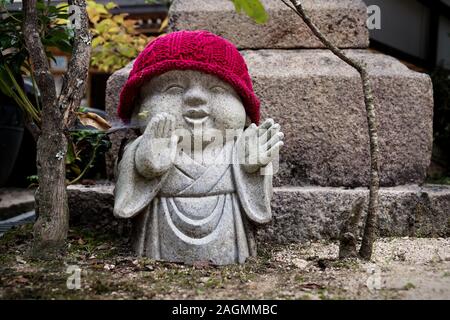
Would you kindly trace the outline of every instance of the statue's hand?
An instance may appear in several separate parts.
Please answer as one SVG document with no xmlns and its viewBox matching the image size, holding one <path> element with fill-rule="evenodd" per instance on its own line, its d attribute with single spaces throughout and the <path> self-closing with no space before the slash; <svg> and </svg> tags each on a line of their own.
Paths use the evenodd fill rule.
<svg viewBox="0 0 450 320">
<path fill-rule="evenodd" d="M 284 134 L 280 130 L 280 125 L 272 119 L 268 119 L 258 127 L 253 123 L 243 134 L 247 136 L 242 140 L 247 142 L 245 149 L 245 160 L 242 165 L 244 170 L 249 173 L 253 173 L 270 163 L 278 154 L 279 150 L 283 145 Z"/>
<path fill-rule="evenodd" d="M 177 149 L 178 137 L 174 134 L 175 128 L 175 121 L 174 117 L 166 113 L 162 113 L 152 118 L 148 124 L 135 154 L 135 163 L 138 170 L 141 174 L 148 178 L 152 178 L 161 175 L 171 168 L 175 159 Z"/>
</svg>

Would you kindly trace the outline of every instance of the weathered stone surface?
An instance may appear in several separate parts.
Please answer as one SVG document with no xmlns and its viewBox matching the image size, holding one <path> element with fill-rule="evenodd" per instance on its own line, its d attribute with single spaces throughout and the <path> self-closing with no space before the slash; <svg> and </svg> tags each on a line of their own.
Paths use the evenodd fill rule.
<svg viewBox="0 0 450 320">
<path fill-rule="evenodd" d="M 319 239 L 336 239 L 339 234 L 340 227 L 354 202 L 361 197 L 368 197 L 368 191 L 362 188 L 351 189 L 324 187 L 293 187 L 289 188 L 275 188 L 272 202 L 273 218 L 272 223 L 260 229 L 258 233 L 258 240 L 260 244 L 267 242 L 285 243 Z M 380 235 L 384 237 L 393 236 L 446 237 L 450 236 L 450 187 L 427 185 L 422 187 L 412 185 L 380 189 Z M 89 187 L 78 185 L 68 187 L 70 209 L 72 226 L 94 227 L 105 232 L 111 230 L 129 234 L 129 227 L 128 220 L 116 219 L 112 214 L 114 202 L 113 191 L 114 185 Z"/>
<path fill-rule="evenodd" d="M 123 125 L 117 115 L 117 108 L 119 101 L 120 93 L 123 86 L 127 80 L 133 65 L 134 61 L 133 61 L 124 68 L 117 71 L 110 76 L 107 83 L 105 102 L 105 110 L 109 116 L 108 121 L 115 127 L 120 127 Z M 132 129 L 125 130 L 119 130 L 109 135 L 112 144 L 111 148 L 106 155 L 106 161 L 107 175 L 110 180 L 114 179 L 114 166 L 120 146 L 122 140 L 135 138 L 136 136 Z"/>
<path fill-rule="evenodd" d="M 113 217 L 114 196 L 113 193 L 114 185 L 97 185 L 93 186 L 83 185 L 71 185 L 67 187 L 68 198 L 68 202 L 70 213 L 70 227 L 89 229 L 97 233 L 100 238 L 104 234 L 110 234 L 120 236 L 129 236 L 131 231 L 131 224 L 129 220 L 117 219 Z"/>
<path fill-rule="evenodd" d="M 127 80 L 130 72 L 133 66 L 134 60 L 123 68 L 113 73 L 108 79 L 107 83 L 105 100 L 106 110 L 109 116 L 108 120 L 115 124 L 120 123 L 119 119 L 117 115 L 117 107 L 119 103 L 119 99 L 121 90 L 123 86 Z"/>
<path fill-rule="evenodd" d="M 366 115 L 359 74 L 332 54 L 324 50 L 260 50 L 242 52 L 248 64 L 257 96 L 262 100 L 262 118 L 270 116 L 280 123 L 286 136 L 285 145 L 281 153 L 280 173 L 275 177 L 276 186 L 299 185 L 346 186 L 368 186 L 369 172 L 369 147 Z M 381 158 L 381 185 L 386 186 L 420 183 L 424 181 L 431 157 L 433 104 L 432 84 L 428 75 L 413 72 L 394 58 L 361 50 L 347 50 L 351 56 L 367 63 L 374 90 L 375 102 L 379 123 L 379 131 Z"/>
<path fill-rule="evenodd" d="M 320 239 L 338 239 L 341 225 L 355 201 L 361 197 L 366 198 L 362 222 L 365 218 L 368 199 L 368 191 L 362 188 L 350 189 L 323 187 L 295 187 L 293 188 L 277 188 L 272 203 L 274 218 L 272 224 L 259 232 L 259 241 L 266 241 L 284 243 Z M 401 236 L 434 237 L 446 237 L 450 235 L 450 187 L 428 185 L 423 187 L 410 185 L 390 188 L 384 188 L 380 189 L 379 228 L 379 234 L 384 237 Z"/>
<path fill-rule="evenodd" d="M 369 166 L 367 125 L 359 74 L 326 50 L 249 50 L 242 51 L 254 81 L 255 90 L 262 103 L 263 118 L 270 116 L 280 123 L 286 136 L 281 156 L 280 172 L 275 178 L 275 185 L 365 186 L 368 182 L 368 172 Z M 382 157 L 381 166 L 381 184 L 389 186 L 423 182 L 431 158 L 433 102 L 431 81 L 427 75 L 413 72 L 394 58 L 361 50 L 347 50 L 351 55 L 367 62 L 372 80 L 379 120 L 380 149 Z M 107 112 L 114 115 L 120 88 L 129 76 L 126 69 L 112 75 L 108 85 Z M 114 159 L 120 140 L 113 137 L 114 146 L 109 159 Z"/>
<path fill-rule="evenodd" d="M 10 218 L 16 215 L 30 211 L 34 209 L 34 189 L 27 189 L 5 188 L 0 188 L 0 220 L 5 220 Z"/>
<path fill-rule="evenodd" d="M 226 38 L 242 49 L 303 48 L 323 48 L 323 46 L 295 13 L 279 0 L 262 0 L 270 19 L 264 24 L 257 24 L 244 14 L 238 14 L 230 0 L 175 0 L 169 11 L 171 31 L 201 29 L 210 31 Z M 335 44 L 343 48 L 366 48 L 369 44 L 369 34 L 366 26 L 367 12 L 366 7 L 361 0 L 307 0 L 303 3 L 311 18 L 322 32 Z"/>
</svg>

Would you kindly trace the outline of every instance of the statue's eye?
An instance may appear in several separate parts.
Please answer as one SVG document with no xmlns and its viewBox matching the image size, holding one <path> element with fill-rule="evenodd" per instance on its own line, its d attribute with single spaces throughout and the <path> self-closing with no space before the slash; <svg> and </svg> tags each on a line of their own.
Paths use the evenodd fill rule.
<svg viewBox="0 0 450 320">
<path fill-rule="evenodd" d="M 164 89 L 164 92 L 170 92 L 174 93 L 183 92 L 184 88 L 181 85 L 177 84 L 172 84 L 168 86 Z"/>
<path fill-rule="evenodd" d="M 227 89 L 219 85 L 215 85 L 210 88 L 211 93 L 212 92 L 217 93 L 223 93 L 227 92 Z"/>
</svg>

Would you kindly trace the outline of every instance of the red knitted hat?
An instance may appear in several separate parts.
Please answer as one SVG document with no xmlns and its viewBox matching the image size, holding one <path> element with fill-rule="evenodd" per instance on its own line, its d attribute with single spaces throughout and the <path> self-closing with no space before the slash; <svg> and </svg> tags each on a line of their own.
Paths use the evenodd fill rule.
<svg viewBox="0 0 450 320">
<path fill-rule="evenodd" d="M 240 96 L 243 102 L 247 115 L 254 123 L 258 124 L 260 115 L 260 103 L 253 90 L 252 82 L 244 59 L 233 44 L 223 38 L 209 32 L 203 31 L 181 31 L 168 34 L 157 38 L 151 42 L 147 46 L 139 55 L 135 61 L 126 83 L 122 89 L 118 109 L 118 116 L 127 123 L 132 115 L 135 99 L 139 94 L 140 88 L 153 77 L 174 69 L 183 70 L 189 69 L 201 71 L 215 75 L 232 86 Z"/>
</svg>

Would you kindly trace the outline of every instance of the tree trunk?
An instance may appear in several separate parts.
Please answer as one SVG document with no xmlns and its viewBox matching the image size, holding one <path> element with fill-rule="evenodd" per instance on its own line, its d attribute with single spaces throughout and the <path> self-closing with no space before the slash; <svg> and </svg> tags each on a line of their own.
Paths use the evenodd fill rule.
<svg viewBox="0 0 450 320">
<path fill-rule="evenodd" d="M 86 4 L 84 0 L 73 0 L 68 2 L 78 9 L 75 16 L 76 22 L 73 53 L 68 66 L 68 70 L 64 77 L 61 95 L 57 97 L 54 79 L 50 71 L 49 63 L 38 30 L 38 20 L 36 8 L 36 0 L 23 0 L 25 18 L 23 28 L 26 43 L 37 84 L 41 94 L 42 101 L 41 130 L 37 145 L 37 162 L 39 186 L 36 192 L 36 212 L 38 217 L 34 227 L 34 248 L 33 253 L 44 256 L 52 255 L 64 247 L 68 232 L 69 222 L 69 214 L 67 201 L 66 184 L 65 160 L 67 149 L 67 142 L 66 133 L 75 116 L 75 112 L 85 91 L 89 65 L 91 38 L 89 32 L 86 10 Z"/>
<path fill-rule="evenodd" d="M 368 125 L 368 130 L 370 145 L 370 158 L 371 162 L 370 179 L 370 186 L 369 205 L 364 232 L 362 244 L 359 253 L 360 257 L 364 259 L 370 260 L 372 255 L 374 242 L 376 237 L 378 214 L 379 182 L 379 149 L 378 144 L 377 121 L 371 84 L 365 64 L 357 61 L 351 58 L 329 41 L 314 24 L 308 16 L 299 0 L 289 0 L 291 4 L 287 3 L 287 0 L 281 0 L 298 15 L 299 15 L 316 37 L 331 51 L 338 57 L 346 63 L 357 70 L 361 78 Z"/>
<path fill-rule="evenodd" d="M 34 226 L 34 238 L 39 251 L 48 247 L 49 249 L 62 247 L 67 237 L 69 222 L 69 215 L 67 201 L 65 174 L 65 150 L 67 150 L 67 139 L 62 132 L 50 132 L 42 133 L 37 144 L 37 165 L 39 181 L 39 186 L 36 192 L 36 213 L 38 218 Z"/>
<path fill-rule="evenodd" d="M 52 252 L 53 249 L 62 247 L 67 236 L 68 228 L 68 219 L 67 198 L 65 184 L 65 157 L 67 142 L 62 130 L 62 113 L 56 104 L 57 98 L 54 80 L 50 68 L 38 30 L 38 24 L 36 6 L 36 0 L 25 0 L 23 4 L 25 17 L 24 22 L 24 27 L 25 42 L 29 53 L 37 83 L 41 93 L 42 101 L 42 120 L 41 133 L 37 145 L 37 165 L 39 181 L 39 186 L 35 194 L 37 220 L 34 226 L 34 253 Z"/>
</svg>

